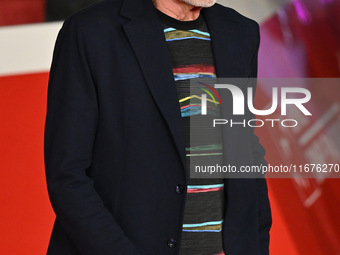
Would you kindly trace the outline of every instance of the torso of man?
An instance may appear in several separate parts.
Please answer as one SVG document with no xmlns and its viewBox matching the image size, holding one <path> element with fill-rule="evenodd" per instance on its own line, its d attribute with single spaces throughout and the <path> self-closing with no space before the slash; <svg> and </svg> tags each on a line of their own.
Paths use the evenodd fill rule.
<svg viewBox="0 0 340 255">
<path fill-rule="evenodd" d="M 224 179 L 206 179 L 190 178 L 190 164 L 193 159 L 206 162 L 210 160 L 215 163 L 222 163 L 222 130 L 219 132 L 213 131 L 211 125 L 208 125 L 214 117 L 219 116 L 219 108 L 217 107 L 208 112 L 208 116 L 203 116 L 198 112 L 192 110 L 191 99 L 190 86 L 192 79 L 207 78 L 216 78 L 210 35 L 203 16 L 199 15 L 197 19 L 189 21 L 184 21 L 178 20 L 158 11 L 164 30 L 165 40 L 166 40 L 173 69 L 174 78 L 180 107 L 185 138 L 187 162 L 187 192 L 183 223 L 182 228 L 182 237 L 180 243 L 180 255 L 220 255 L 224 254 L 223 248 L 222 227 L 224 211 Z M 191 146 L 190 141 L 193 135 L 205 136 L 209 139 L 199 139 L 204 141 L 198 145 Z M 204 121 L 208 124 L 199 129 L 190 130 L 190 123 L 195 121 Z"/>
</svg>

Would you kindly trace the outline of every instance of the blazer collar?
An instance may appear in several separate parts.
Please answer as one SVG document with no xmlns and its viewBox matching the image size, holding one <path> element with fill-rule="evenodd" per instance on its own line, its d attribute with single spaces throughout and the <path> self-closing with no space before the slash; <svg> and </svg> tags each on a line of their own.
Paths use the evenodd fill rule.
<svg viewBox="0 0 340 255">
<path fill-rule="evenodd" d="M 171 62 L 162 26 L 155 8 L 151 0 L 124 0 L 119 14 L 130 20 L 124 26 L 125 33 L 134 51 L 151 93 L 168 126 L 176 147 L 184 169 L 186 168 L 186 159 L 185 142 L 182 124 L 181 115 Z M 211 37 L 217 77 L 236 77 L 233 66 L 236 57 L 233 51 L 236 46 L 233 39 L 234 35 L 233 24 L 232 20 L 225 16 L 226 12 L 221 10 L 222 6 L 215 4 L 214 6 L 202 9 Z"/>
<path fill-rule="evenodd" d="M 131 19 L 140 17 L 147 16 L 151 13 L 153 13 L 155 8 L 153 4 L 152 0 L 123 0 L 122 5 L 120 11 L 120 15 L 126 18 Z"/>
<path fill-rule="evenodd" d="M 218 77 L 238 77 L 239 73 L 235 73 L 236 69 L 232 67 L 237 61 L 237 55 L 234 50 L 238 48 L 237 39 L 238 32 L 237 34 L 235 23 L 238 23 L 233 18 L 232 9 L 223 6 L 219 4 L 216 4 L 211 7 L 202 9 L 201 12 L 205 18 L 211 37 L 216 71 Z M 160 26 L 160 22 L 156 14 L 156 10 L 153 4 L 152 0 L 123 0 L 123 1 L 120 13 L 124 18 L 139 20 L 148 19 L 153 22 L 155 26 Z M 147 46 L 144 50 L 148 51 Z M 224 58 L 228 55 L 228 59 Z M 160 45 L 161 47 L 165 45 Z"/>
</svg>

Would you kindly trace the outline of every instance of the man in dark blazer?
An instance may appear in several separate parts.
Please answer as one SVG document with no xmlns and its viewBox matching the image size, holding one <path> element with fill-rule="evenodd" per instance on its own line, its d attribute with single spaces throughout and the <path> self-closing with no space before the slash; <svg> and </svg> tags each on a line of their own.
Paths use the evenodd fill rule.
<svg viewBox="0 0 340 255">
<path fill-rule="evenodd" d="M 52 255 L 126 255 L 178 254 L 180 244 L 186 192 L 186 180 L 185 172 L 186 156 L 179 107 L 171 65 L 161 24 L 151 0 L 115 0 L 99 2 L 75 14 L 65 21 L 57 40 L 50 75 L 45 133 L 45 162 L 48 191 L 56 217 L 47 254 Z M 271 226 L 271 215 L 265 178 L 249 179 L 225 179 L 226 205 L 223 227 L 223 244 L 227 255 L 269 255 L 269 230 Z M 257 77 L 257 58 L 259 43 L 259 28 L 257 23 L 241 15 L 232 9 L 217 4 L 201 10 L 211 34 L 217 77 Z M 227 164 L 265 165 L 264 151 L 252 128 L 231 129 L 223 128 L 223 137 L 226 148 Z M 226 110 L 224 118 L 228 119 L 230 112 Z"/>
</svg>

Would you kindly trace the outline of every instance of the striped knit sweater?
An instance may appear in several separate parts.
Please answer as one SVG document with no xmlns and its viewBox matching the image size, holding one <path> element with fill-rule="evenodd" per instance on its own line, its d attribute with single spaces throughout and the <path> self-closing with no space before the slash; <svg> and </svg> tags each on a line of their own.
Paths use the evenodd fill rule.
<svg viewBox="0 0 340 255">
<path fill-rule="evenodd" d="M 194 106 L 192 98 L 195 97 L 200 101 L 200 95 L 190 95 L 190 79 L 201 78 L 216 78 L 209 31 L 202 16 L 193 21 L 180 21 L 170 17 L 159 11 L 158 12 L 164 28 L 164 33 L 172 63 L 173 71 L 181 112 L 186 143 L 187 159 L 187 176 L 189 177 L 190 162 L 193 156 L 198 163 L 201 160 L 206 161 L 208 157 L 214 163 L 221 163 L 222 159 L 222 153 L 221 133 L 216 134 L 212 137 L 210 127 L 206 127 L 195 131 L 201 137 L 207 135 L 206 143 L 196 144 L 190 144 L 190 133 L 193 129 L 190 131 L 190 122 L 201 121 L 200 107 Z M 222 236 L 222 229 L 224 210 L 224 183 L 223 179 L 199 179 L 189 178 L 187 181 L 187 194 L 182 231 L 182 238 L 180 244 L 180 255 L 209 255 L 224 254 Z M 213 108 L 213 111 L 208 110 L 208 115 L 212 118 L 219 114 L 218 109 Z"/>
</svg>

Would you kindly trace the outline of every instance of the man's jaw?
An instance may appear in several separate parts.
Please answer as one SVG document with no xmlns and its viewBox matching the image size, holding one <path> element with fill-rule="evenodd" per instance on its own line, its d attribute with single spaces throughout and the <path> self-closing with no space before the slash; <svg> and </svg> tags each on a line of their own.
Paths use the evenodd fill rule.
<svg viewBox="0 0 340 255">
<path fill-rule="evenodd" d="M 182 0 L 186 3 L 193 6 L 198 7 L 209 7 L 213 6 L 216 2 L 218 0 Z"/>
</svg>

